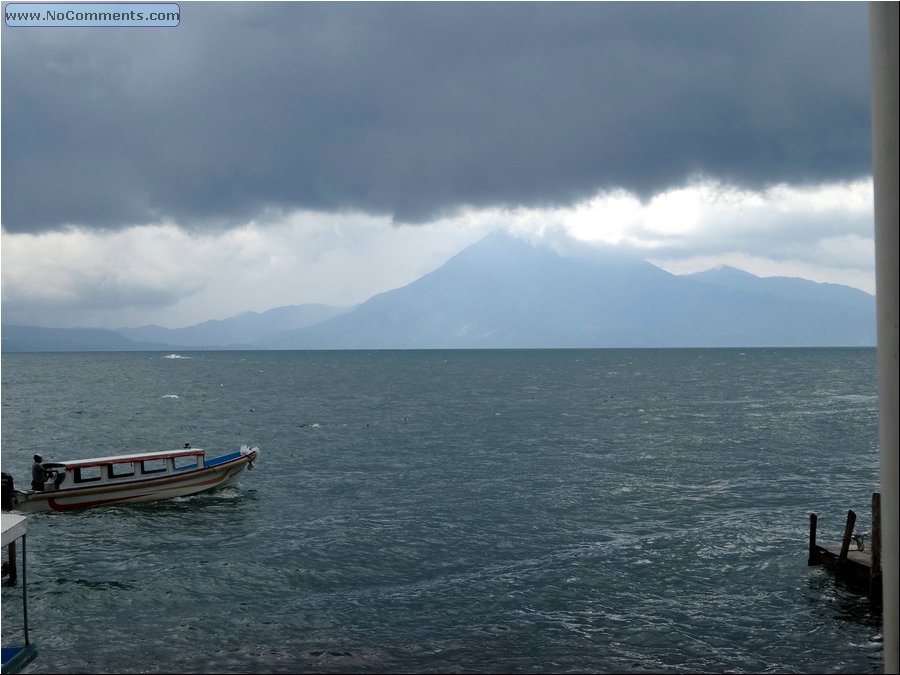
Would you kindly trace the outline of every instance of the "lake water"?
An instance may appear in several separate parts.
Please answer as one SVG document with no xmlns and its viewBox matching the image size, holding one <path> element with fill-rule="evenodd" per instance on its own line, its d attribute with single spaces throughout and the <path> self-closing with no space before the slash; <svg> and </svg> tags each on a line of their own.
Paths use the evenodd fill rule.
<svg viewBox="0 0 900 675">
<path fill-rule="evenodd" d="M 824 570 L 806 567 L 809 512 L 819 513 L 819 541 L 839 539 L 848 507 L 859 513 L 859 529 L 869 529 L 871 495 L 879 485 L 875 349 L 697 350 L 400 351 L 346 352 L 184 352 L 179 359 L 160 353 L 3 354 L 2 359 L 2 464 L 21 487 L 29 484 L 31 456 L 38 451 L 46 461 L 177 448 L 187 441 L 216 455 L 249 443 L 261 447 L 261 458 L 235 489 L 165 502 L 30 517 L 28 535 L 29 618 L 38 656 L 28 672 L 512 672 L 669 672 L 876 673 L 883 669 L 880 618 L 870 613 L 867 601 L 837 586 Z M 3 643 L 15 639 L 20 622 L 20 590 L 3 587 Z"/>
</svg>

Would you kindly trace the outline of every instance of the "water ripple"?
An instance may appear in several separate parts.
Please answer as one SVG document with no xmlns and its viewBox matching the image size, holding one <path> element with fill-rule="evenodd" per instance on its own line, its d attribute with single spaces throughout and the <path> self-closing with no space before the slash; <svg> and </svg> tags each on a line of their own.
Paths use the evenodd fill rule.
<svg viewBox="0 0 900 675">
<path fill-rule="evenodd" d="M 486 672 L 881 672 L 881 626 L 865 600 L 842 588 L 820 569 L 806 567 L 807 514 L 818 511 L 821 537 L 839 536 L 848 507 L 865 518 L 878 473 L 874 350 L 569 350 L 557 352 L 209 352 L 177 363 L 149 354 L 2 355 L 3 464 L 18 479 L 28 475 L 31 454 L 72 457 L 183 446 L 183 442 L 228 451 L 247 441 L 263 448 L 262 460 L 234 489 L 169 502 L 32 517 L 28 536 L 30 623 L 39 654 L 29 672 Z M 3 587 L 3 630 L 14 631 L 19 589 Z M 179 392 L 177 405 L 163 405 L 159 393 Z"/>
</svg>

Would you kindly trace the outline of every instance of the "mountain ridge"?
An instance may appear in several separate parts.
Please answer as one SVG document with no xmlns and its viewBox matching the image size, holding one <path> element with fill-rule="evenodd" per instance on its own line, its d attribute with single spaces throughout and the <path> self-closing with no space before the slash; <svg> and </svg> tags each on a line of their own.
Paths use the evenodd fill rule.
<svg viewBox="0 0 900 675">
<path fill-rule="evenodd" d="M 874 297 L 856 289 L 840 286 L 840 298 L 832 300 L 828 287 L 807 280 L 769 281 L 748 273 L 742 288 L 714 271 L 703 278 L 674 275 L 643 260 L 618 258 L 607 254 L 568 256 L 496 233 L 462 251 L 440 268 L 403 287 L 381 293 L 344 315 L 261 342 L 265 346 L 285 349 L 611 347 L 798 346 L 869 346 L 875 344 Z"/>
<path fill-rule="evenodd" d="M 727 266 L 687 275 L 675 275 L 640 259 L 583 247 L 565 252 L 529 243 L 506 234 L 494 233 L 454 255 L 441 267 L 400 288 L 379 293 L 357 306 L 340 308 L 317 304 L 282 306 L 261 313 L 251 312 L 176 329 L 148 326 L 103 332 L 98 329 L 42 329 L 3 325 L 3 351 L 77 350 L 180 349 L 345 349 L 701 347 L 875 346 L 875 298 L 856 288 L 789 277 L 761 277 Z M 66 330 L 95 332 L 72 333 L 67 343 Z"/>
<path fill-rule="evenodd" d="M 249 345 L 266 334 L 305 327 L 352 309 L 352 307 L 339 307 L 318 303 L 281 306 L 262 312 L 246 311 L 234 316 L 219 320 L 213 319 L 189 326 L 173 329 L 150 325 L 136 328 L 119 328 L 115 332 L 135 341 L 164 343 L 195 347 L 216 346 Z"/>
</svg>

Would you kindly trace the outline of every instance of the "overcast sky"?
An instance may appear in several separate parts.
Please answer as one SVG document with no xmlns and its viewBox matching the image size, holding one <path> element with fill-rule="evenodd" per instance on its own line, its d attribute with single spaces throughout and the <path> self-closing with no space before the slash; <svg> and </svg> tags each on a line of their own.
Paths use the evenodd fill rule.
<svg viewBox="0 0 900 675">
<path fill-rule="evenodd" d="M 866 3 L 439 3 L 182 2 L 178 28 L 2 28 L 2 316 L 4 323 L 118 327 L 156 323 L 172 327 L 308 301 L 348 306 L 415 279 L 493 229 L 506 229 L 528 239 L 569 237 L 641 251 L 648 260 L 678 274 L 728 264 L 765 276 L 789 275 L 848 284 L 874 293 L 867 9 Z"/>
</svg>

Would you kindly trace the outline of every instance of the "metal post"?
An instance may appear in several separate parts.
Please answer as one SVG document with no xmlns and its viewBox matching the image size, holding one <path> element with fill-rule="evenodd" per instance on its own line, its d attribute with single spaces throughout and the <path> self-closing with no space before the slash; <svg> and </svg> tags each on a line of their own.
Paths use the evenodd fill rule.
<svg viewBox="0 0 900 675">
<path fill-rule="evenodd" d="M 27 601 L 27 566 L 26 555 L 27 551 L 26 542 L 27 535 L 23 534 L 21 538 L 22 544 L 22 593 L 23 611 L 24 633 L 24 639 L 26 648 L 29 644 L 28 620 Z"/>
<path fill-rule="evenodd" d="M 900 300 L 898 289 L 898 248 L 900 224 L 898 217 L 898 183 L 900 179 L 898 168 L 898 115 L 898 2 L 869 2 L 870 63 L 872 84 L 872 154 L 873 158 L 878 348 L 879 429 L 881 474 L 881 555 L 883 590 L 884 669 L 889 673 L 900 672 L 900 618 L 898 612 L 898 534 L 900 527 L 898 512 L 898 474 L 900 470 L 898 443 L 898 378 L 900 331 L 898 327 L 898 307 Z"/>
</svg>

